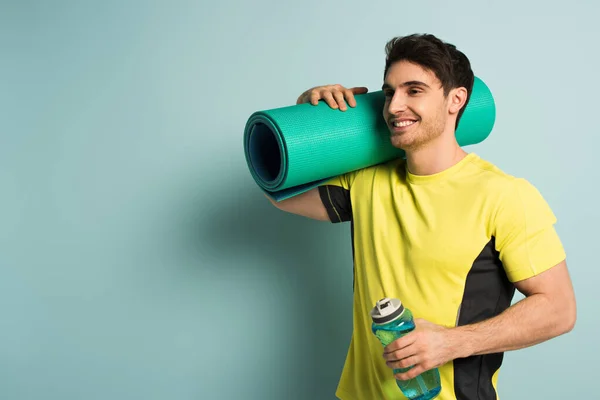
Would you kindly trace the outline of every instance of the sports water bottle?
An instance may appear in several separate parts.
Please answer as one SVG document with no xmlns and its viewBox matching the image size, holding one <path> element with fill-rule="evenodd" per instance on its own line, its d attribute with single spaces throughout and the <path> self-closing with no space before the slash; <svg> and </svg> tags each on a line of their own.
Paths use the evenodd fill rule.
<svg viewBox="0 0 600 400">
<path fill-rule="evenodd" d="M 372 322 L 372 330 L 375 335 L 380 341 L 384 347 L 413 330 L 415 327 L 412 312 L 403 306 L 400 300 L 386 297 L 377 302 L 371 312 Z M 412 379 L 404 381 L 396 379 L 397 385 L 405 396 L 411 400 L 429 400 L 433 399 L 440 393 L 441 389 L 440 376 L 438 368 L 427 371 Z M 413 367 L 393 369 L 394 374 L 406 372 Z"/>
</svg>

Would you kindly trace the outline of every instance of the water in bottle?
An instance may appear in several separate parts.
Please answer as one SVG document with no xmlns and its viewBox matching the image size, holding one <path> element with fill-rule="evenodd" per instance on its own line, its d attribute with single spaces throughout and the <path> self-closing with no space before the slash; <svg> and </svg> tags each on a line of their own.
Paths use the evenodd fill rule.
<svg viewBox="0 0 600 400">
<path fill-rule="evenodd" d="M 372 322 L 372 330 L 375 335 L 380 341 L 384 347 L 413 330 L 415 326 L 413 319 L 412 312 L 403 306 L 400 300 L 386 297 L 377 302 L 371 312 Z M 441 387 L 439 370 L 436 368 L 431 370 L 427 371 L 412 379 L 404 381 L 396 379 L 397 385 L 405 396 L 411 400 L 430 400 L 435 398 L 441 391 Z M 393 369 L 394 374 L 406 372 L 413 367 Z"/>
</svg>

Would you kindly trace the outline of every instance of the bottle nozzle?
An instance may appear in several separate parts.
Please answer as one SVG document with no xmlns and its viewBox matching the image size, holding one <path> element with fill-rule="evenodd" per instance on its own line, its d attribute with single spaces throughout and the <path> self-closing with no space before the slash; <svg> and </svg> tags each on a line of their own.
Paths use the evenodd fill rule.
<svg viewBox="0 0 600 400">
<path fill-rule="evenodd" d="M 371 311 L 371 316 L 374 322 L 381 323 L 388 322 L 396 318 L 401 315 L 404 310 L 404 308 L 400 300 L 393 298 L 384 297 L 376 303 L 375 307 Z"/>
</svg>

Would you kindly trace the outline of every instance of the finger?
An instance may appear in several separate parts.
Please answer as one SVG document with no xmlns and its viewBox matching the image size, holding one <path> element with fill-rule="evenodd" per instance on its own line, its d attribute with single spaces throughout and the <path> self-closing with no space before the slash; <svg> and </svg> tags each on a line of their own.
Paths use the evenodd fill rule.
<svg viewBox="0 0 600 400">
<path fill-rule="evenodd" d="M 308 95 L 309 100 L 311 105 L 316 106 L 318 103 L 319 105 L 319 100 L 321 100 L 321 95 L 320 95 L 318 90 L 311 90 Z"/>
<path fill-rule="evenodd" d="M 404 381 L 412 379 L 424 372 L 424 368 L 420 365 L 418 364 L 414 366 L 414 367 L 407 371 L 402 373 L 395 374 L 395 378 L 399 380 L 403 380 Z"/>
<path fill-rule="evenodd" d="M 387 361 L 386 364 L 389 367 L 393 369 L 403 368 L 407 368 L 412 367 L 418 364 L 419 360 L 418 356 L 414 355 L 403 359 L 392 361 Z"/>
<path fill-rule="evenodd" d="M 347 89 L 345 90 L 344 91 L 344 95 L 349 106 L 351 107 L 355 107 L 356 105 L 356 101 L 354 97 L 354 95 L 351 89 Z"/>
<path fill-rule="evenodd" d="M 419 354 L 417 346 L 413 344 L 404 348 L 391 353 L 384 354 L 384 358 L 386 361 L 397 362 L 401 360 L 415 356 Z"/>
<path fill-rule="evenodd" d="M 337 103 L 332 94 L 330 91 L 325 91 L 322 93 L 322 97 L 331 108 L 335 109 L 339 108 L 338 107 Z"/>
<path fill-rule="evenodd" d="M 384 353 L 392 353 L 396 351 L 400 350 L 412 344 L 416 341 L 416 336 L 413 331 L 406 335 L 400 338 L 395 340 L 389 344 L 384 348 Z"/>
<path fill-rule="evenodd" d="M 343 93 L 337 90 L 333 90 L 333 95 L 335 99 L 336 100 L 340 110 L 342 111 L 346 111 L 347 107 L 346 106 L 346 102 L 345 102 Z"/>
<path fill-rule="evenodd" d="M 319 96 L 319 91 L 317 90 L 311 90 L 306 96 L 308 97 L 308 101 L 314 106 L 316 106 L 321 98 L 321 96 Z"/>
</svg>

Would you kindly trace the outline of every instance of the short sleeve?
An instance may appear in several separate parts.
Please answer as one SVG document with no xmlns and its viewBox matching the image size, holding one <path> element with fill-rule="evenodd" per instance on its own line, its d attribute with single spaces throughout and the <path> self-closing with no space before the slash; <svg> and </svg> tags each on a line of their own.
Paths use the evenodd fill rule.
<svg viewBox="0 0 600 400">
<path fill-rule="evenodd" d="M 532 277 L 556 265 L 566 258 L 565 251 L 555 229 L 556 218 L 549 206 L 537 189 L 526 180 L 520 178 L 514 180 L 506 191 L 497 209 L 494 220 L 494 235 L 496 242 L 496 247 L 510 282 L 515 282 Z"/>
<path fill-rule="evenodd" d="M 352 220 L 352 205 L 350 193 L 352 185 L 356 176 L 356 172 L 351 172 L 332 178 L 319 186 L 319 194 L 329 216 L 330 221 L 334 223 L 344 222 Z"/>
</svg>

